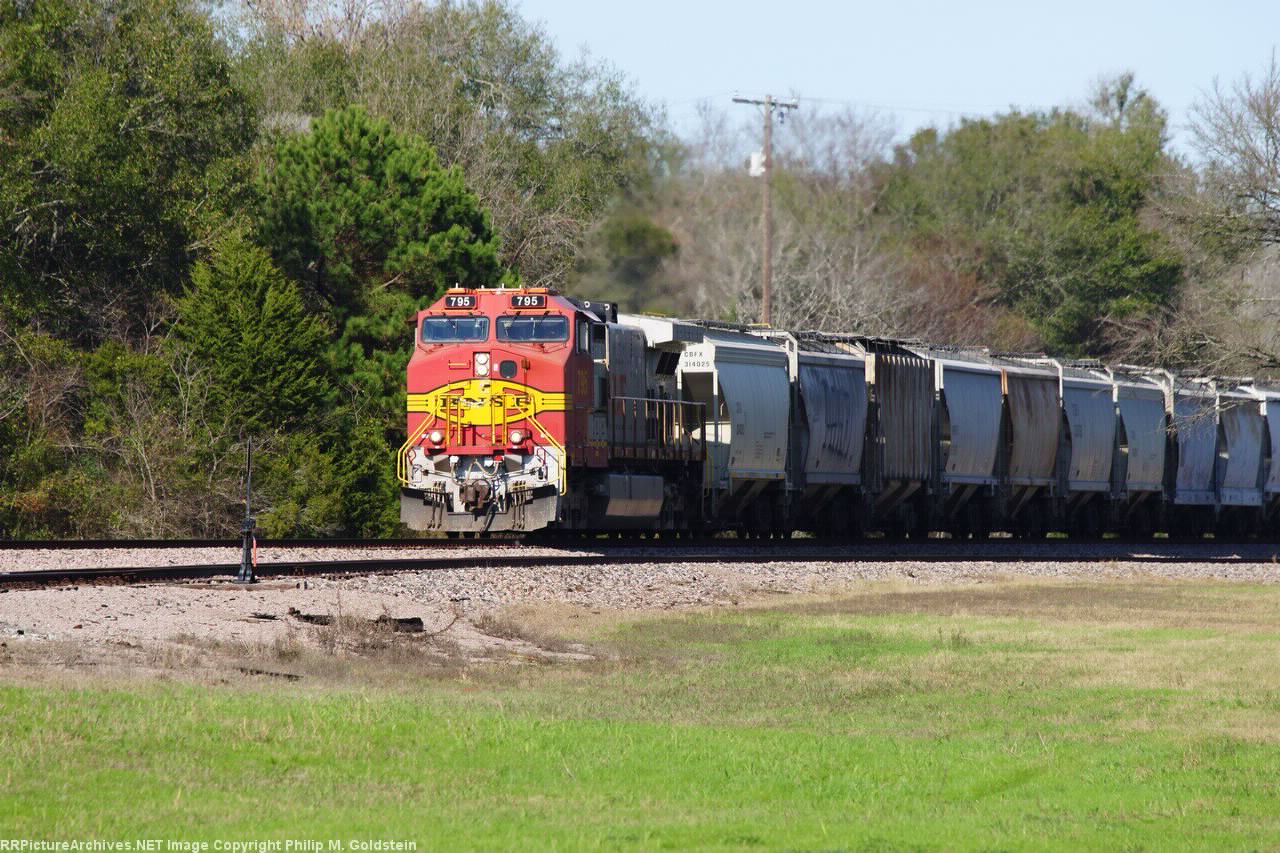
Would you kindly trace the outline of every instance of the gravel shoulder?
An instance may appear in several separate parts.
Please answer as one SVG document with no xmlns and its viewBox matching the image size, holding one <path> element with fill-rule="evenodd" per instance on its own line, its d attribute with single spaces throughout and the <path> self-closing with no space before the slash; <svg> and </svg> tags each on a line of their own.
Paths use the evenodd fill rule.
<svg viewBox="0 0 1280 853">
<path fill-rule="evenodd" d="M 143 566 L 238 565 L 241 560 L 241 549 L 237 547 L 186 548 L 185 547 L 143 549 L 115 548 L 97 550 L 48 548 L 27 550 L 0 551 L 0 572 L 139 567 Z M 486 557 L 506 553 L 509 549 L 497 547 L 454 548 L 432 552 L 430 548 L 402 548 L 371 546 L 366 548 L 309 547 L 261 547 L 258 552 L 259 565 L 266 566 L 276 563 L 334 560 L 415 560 L 428 556 L 451 557 Z M 570 552 L 557 548 L 521 548 L 522 553 L 533 555 L 552 555 Z"/>
<path fill-rule="evenodd" d="M 894 581 L 911 585 L 974 584 L 1012 578 L 1087 581 L 1126 579 L 1210 580 L 1245 583 L 1280 582 L 1280 566 L 1261 563 L 1201 564 L 1026 562 L 1016 564 L 978 561 L 934 562 L 745 562 L 738 559 L 716 564 L 636 564 L 623 566 L 466 569 L 267 581 L 248 587 L 222 582 L 176 582 L 119 586 L 89 585 L 33 590 L 9 590 L 0 595 L 0 641 L 31 644 L 52 641 L 86 644 L 163 643 L 177 639 L 258 644 L 272 643 L 301 622 L 289 612 L 373 620 L 380 616 L 421 619 L 427 634 L 459 622 L 470 624 L 513 606 L 562 605 L 590 610 L 640 611 L 745 606 L 784 594 L 836 595 L 872 582 Z M 174 560 L 173 564 L 216 559 L 206 551 L 202 555 L 153 553 L 152 560 Z M 311 549 L 304 555 L 280 555 L 280 559 L 317 558 Z M 139 565 L 139 554 L 133 551 L 124 564 Z M 101 565 L 91 554 L 85 560 Z M 349 550 L 342 557 L 357 559 Z"/>
</svg>

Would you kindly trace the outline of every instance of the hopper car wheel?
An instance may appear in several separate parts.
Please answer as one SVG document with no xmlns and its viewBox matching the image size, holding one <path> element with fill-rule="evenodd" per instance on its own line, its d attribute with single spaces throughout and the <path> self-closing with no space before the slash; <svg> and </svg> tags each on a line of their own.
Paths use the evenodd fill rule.
<svg viewBox="0 0 1280 853">
<path fill-rule="evenodd" d="M 1177 539 L 1185 541 L 1202 539 L 1205 531 L 1205 512 L 1199 507 L 1180 507 L 1175 514 L 1176 525 L 1169 532 L 1171 539 Z"/>
<path fill-rule="evenodd" d="M 1218 523 L 1216 530 L 1217 536 L 1240 538 L 1248 535 L 1254 526 L 1250 518 L 1244 510 L 1238 509 L 1225 511 Z"/>
<path fill-rule="evenodd" d="M 1079 508 L 1071 522 L 1069 530 L 1070 535 L 1086 540 L 1099 540 L 1103 538 L 1104 528 L 1102 509 L 1099 501 L 1093 499 Z"/>
<path fill-rule="evenodd" d="M 1042 508 L 1036 504 L 1032 504 L 1025 509 L 1022 520 L 1019 526 L 1021 534 L 1020 538 L 1032 540 L 1044 539 L 1047 535 L 1047 522 Z"/>
<path fill-rule="evenodd" d="M 773 528 L 773 516 L 772 509 L 767 500 L 758 499 L 749 507 L 747 514 L 747 526 L 748 538 L 757 540 L 769 538 Z"/>
<path fill-rule="evenodd" d="M 1215 535 L 1222 536 L 1232 537 L 1241 535 L 1241 531 L 1240 516 L 1236 513 L 1229 511 L 1223 511 L 1219 518 L 1215 527 Z"/>
<path fill-rule="evenodd" d="M 866 530 L 863 517 L 856 508 L 848 515 L 846 526 L 846 535 L 848 539 L 855 541 L 862 540 L 865 536 Z"/>
<path fill-rule="evenodd" d="M 979 540 L 984 540 L 989 537 L 990 525 L 987 519 L 985 507 L 976 500 L 971 500 L 966 507 L 967 525 L 972 539 Z"/>
<path fill-rule="evenodd" d="M 1143 538 L 1151 538 L 1156 530 L 1155 512 L 1149 504 L 1140 504 L 1129 513 L 1129 532 L 1133 535 Z"/>
<path fill-rule="evenodd" d="M 1094 540 L 1100 540 L 1104 537 L 1105 527 L 1102 507 L 1100 501 L 1095 500 L 1090 502 L 1086 508 L 1085 527 L 1085 534 L 1087 538 Z"/>
<path fill-rule="evenodd" d="M 928 513 L 913 506 L 908 508 L 905 523 L 907 536 L 914 541 L 928 540 L 931 528 Z"/>
<path fill-rule="evenodd" d="M 841 514 L 840 504 L 833 500 L 824 505 L 818 512 L 818 533 L 821 538 L 837 540 L 848 537 L 848 524 Z"/>
</svg>

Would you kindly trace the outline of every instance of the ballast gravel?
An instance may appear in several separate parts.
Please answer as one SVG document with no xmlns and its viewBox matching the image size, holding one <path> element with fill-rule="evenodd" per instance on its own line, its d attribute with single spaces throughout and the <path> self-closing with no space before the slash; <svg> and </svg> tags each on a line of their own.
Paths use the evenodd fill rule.
<svg viewBox="0 0 1280 853">
<path fill-rule="evenodd" d="M 1087 582 L 1119 580 L 1204 580 L 1245 583 L 1280 583 L 1280 565 L 1273 562 L 1230 563 L 1030 560 L 1016 563 L 980 559 L 945 561 L 823 561 L 817 548 L 812 559 L 762 562 L 741 549 L 727 551 L 721 563 L 646 563 L 638 547 L 637 562 L 623 565 L 473 568 L 298 579 L 268 579 L 247 588 L 227 582 L 167 582 L 116 586 L 83 584 L 33 590 L 11 589 L 0 593 L 0 641 L 6 645 L 66 641 L 99 646 L 204 641 L 269 645 L 305 625 L 296 615 L 421 618 L 425 632 L 474 630 L 484 619 L 512 606 L 552 604 L 593 610 L 642 611 L 701 608 L 733 608 L 787 594 L 835 595 L 857 591 L 876 581 L 909 586 L 969 585 L 1016 578 Z M 34 551 L 0 553 L 0 571 L 83 566 L 106 567 L 238 562 L 237 549 L 114 549 L 110 551 Z M 422 557 L 421 551 L 299 548 L 260 554 L 261 562 L 328 559 L 393 559 Z M 451 549 L 448 556 L 484 555 L 484 549 Z M 540 548 L 520 551 L 529 554 L 583 553 Z"/>
</svg>

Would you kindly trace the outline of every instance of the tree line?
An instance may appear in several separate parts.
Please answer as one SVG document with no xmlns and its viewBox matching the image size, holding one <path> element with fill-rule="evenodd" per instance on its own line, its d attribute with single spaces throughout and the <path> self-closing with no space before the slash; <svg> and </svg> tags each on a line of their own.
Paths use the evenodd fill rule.
<svg viewBox="0 0 1280 853">
<path fill-rule="evenodd" d="M 758 310 L 758 184 L 738 161 L 745 129 L 710 107 L 698 132 L 680 139 L 608 62 L 567 58 L 508 2 L 337 4 L 307 0 L 0 0 L 0 536 L 226 536 L 238 528 L 245 442 L 258 446 L 259 522 L 270 536 L 392 535 L 398 528 L 393 452 L 403 439 L 403 373 L 410 349 L 406 321 L 449 285 L 548 284 L 644 310 L 752 322 Z M 780 135 L 776 188 L 775 321 L 782 326 L 847 330 L 1237 370 L 1277 364 L 1271 246 L 1280 234 L 1276 142 L 1280 76 L 1273 61 L 1261 76 L 1210 90 L 1196 109 L 1196 164 L 1171 150 L 1164 110 L 1128 75 L 1099 83 L 1086 105 L 1043 113 L 1013 112 L 920 132 L 895 147 L 891 126 L 874 114 L 799 114 Z"/>
</svg>

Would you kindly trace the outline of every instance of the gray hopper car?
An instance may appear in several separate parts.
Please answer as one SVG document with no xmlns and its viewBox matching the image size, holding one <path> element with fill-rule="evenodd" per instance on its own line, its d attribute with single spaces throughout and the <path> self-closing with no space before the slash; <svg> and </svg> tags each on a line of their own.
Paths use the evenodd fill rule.
<svg viewBox="0 0 1280 853">
<path fill-rule="evenodd" d="M 871 338 L 685 322 L 702 333 L 682 354 L 676 377 L 684 397 L 704 404 L 709 415 L 698 436 L 708 443 L 702 522 L 749 536 L 788 535 L 793 529 L 842 538 L 877 531 L 892 536 L 923 536 L 937 531 L 977 539 L 999 531 L 1030 538 L 1056 531 L 1089 538 L 1112 532 L 1132 534 L 1272 533 L 1280 527 L 1280 453 L 1272 454 L 1273 442 L 1280 441 L 1280 390 L 1246 382 L 1181 377 L 1154 369 L 1066 363 L 1046 358 L 1000 357 L 988 352 Z M 651 326 L 674 322 L 644 318 Z M 619 322 L 641 322 L 624 314 Z"/>
</svg>

